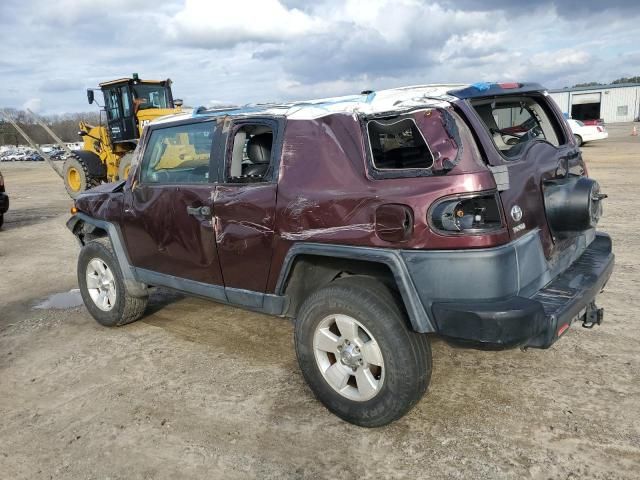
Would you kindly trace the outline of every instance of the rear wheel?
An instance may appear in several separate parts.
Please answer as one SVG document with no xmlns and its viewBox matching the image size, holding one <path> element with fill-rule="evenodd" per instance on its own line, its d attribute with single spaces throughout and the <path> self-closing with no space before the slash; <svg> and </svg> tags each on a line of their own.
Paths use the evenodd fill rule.
<svg viewBox="0 0 640 480">
<path fill-rule="evenodd" d="M 431 354 L 429 341 L 426 335 L 413 332 L 409 329 L 406 316 L 394 294 L 383 284 L 372 278 L 355 276 L 337 280 L 312 294 L 301 306 L 295 325 L 295 341 L 298 360 L 305 379 L 319 400 L 332 412 L 346 421 L 365 427 L 375 427 L 387 424 L 401 417 L 415 405 L 425 392 L 429 383 L 431 371 Z"/>
<path fill-rule="evenodd" d="M 102 325 L 111 327 L 125 325 L 141 318 L 146 307 L 148 297 L 134 297 L 128 293 L 121 271 L 109 239 L 105 237 L 88 242 L 82 249 L 78 261 L 78 282 L 83 300 L 86 307 L 96 321 Z"/>
<path fill-rule="evenodd" d="M 94 179 L 90 176 L 88 168 L 85 162 L 77 156 L 69 156 L 64 163 L 63 171 L 65 187 L 68 193 L 72 198 L 76 198 L 82 192 L 99 184 L 101 182 L 97 179 Z"/>
<path fill-rule="evenodd" d="M 579 135 L 574 135 L 574 137 L 576 144 L 578 147 L 582 146 L 583 142 L 582 137 Z"/>
</svg>

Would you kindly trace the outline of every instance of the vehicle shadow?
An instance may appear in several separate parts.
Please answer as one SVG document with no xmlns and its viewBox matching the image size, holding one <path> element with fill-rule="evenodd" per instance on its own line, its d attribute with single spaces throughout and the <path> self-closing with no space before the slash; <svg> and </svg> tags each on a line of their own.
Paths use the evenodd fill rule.
<svg viewBox="0 0 640 480">
<path fill-rule="evenodd" d="M 60 215 L 60 211 L 48 210 L 36 207 L 30 208 L 13 209 L 10 207 L 9 211 L 4 214 L 4 222 L 0 230 L 10 230 L 33 225 L 45 222 Z"/>
<path fill-rule="evenodd" d="M 152 315 L 167 307 L 167 306 L 180 301 L 186 298 L 186 295 L 171 290 L 160 288 L 154 288 L 149 296 L 149 300 L 145 312 L 145 316 Z"/>
</svg>

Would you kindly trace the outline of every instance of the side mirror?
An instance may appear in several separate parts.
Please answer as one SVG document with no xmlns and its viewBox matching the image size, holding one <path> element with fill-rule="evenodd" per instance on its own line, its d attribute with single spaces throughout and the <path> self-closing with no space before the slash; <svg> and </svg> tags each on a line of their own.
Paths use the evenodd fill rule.
<svg viewBox="0 0 640 480">
<path fill-rule="evenodd" d="M 174 99 L 174 105 L 177 107 L 182 107 L 183 103 L 183 100 L 181 99 Z"/>
<path fill-rule="evenodd" d="M 95 99 L 94 96 L 94 91 L 90 89 L 87 89 L 87 96 L 88 102 L 89 104 L 93 104 Z"/>
</svg>

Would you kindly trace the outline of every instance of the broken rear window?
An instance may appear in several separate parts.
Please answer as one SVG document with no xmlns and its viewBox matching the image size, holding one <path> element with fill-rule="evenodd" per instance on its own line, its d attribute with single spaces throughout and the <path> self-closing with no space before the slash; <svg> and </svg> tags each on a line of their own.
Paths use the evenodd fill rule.
<svg viewBox="0 0 640 480">
<path fill-rule="evenodd" d="M 391 119 L 378 119 L 369 121 L 367 127 L 373 162 L 375 168 L 380 170 L 399 169 L 430 169 L 433 164 L 433 156 L 422 134 L 418 128 L 413 118 L 406 118 L 402 119 L 395 118 Z"/>
<path fill-rule="evenodd" d="M 532 97 L 521 97 L 508 96 L 472 101 L 472 105 L 488 129 L 498 150 L 507 158 L 516 158 L 522 153 L 526 145 L 535 140 L 545 140 L 555 146 L 559 146 L 562 138 L 560 127 L 554 117 L 548 112 L 543 103 Z"/>
</svg>

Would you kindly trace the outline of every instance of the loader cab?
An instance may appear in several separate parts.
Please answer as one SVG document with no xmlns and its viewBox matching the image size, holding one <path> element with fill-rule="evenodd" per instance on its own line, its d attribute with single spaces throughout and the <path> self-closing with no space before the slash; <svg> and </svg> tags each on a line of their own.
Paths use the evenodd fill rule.
<svg viewBox="0 0 640 480">
<path fill-rule="evenodd" d="M 142 125 L 139 120 L 141 116 L 150 117 L 148 110 L 161 110 L 174 109 L 174 104 L 171 89 L 171 80 L 159 81 L 140 81 L 135 74 L 132 79 L 123 79 L 99 84 L 104 96 L 108 132 L 112 143 L 136 142 L 139 138 Z"/>
</svg>

